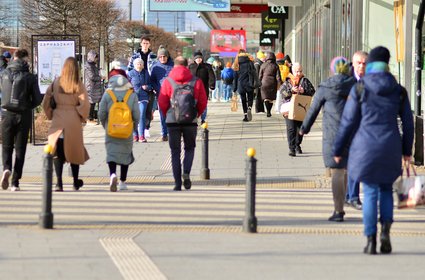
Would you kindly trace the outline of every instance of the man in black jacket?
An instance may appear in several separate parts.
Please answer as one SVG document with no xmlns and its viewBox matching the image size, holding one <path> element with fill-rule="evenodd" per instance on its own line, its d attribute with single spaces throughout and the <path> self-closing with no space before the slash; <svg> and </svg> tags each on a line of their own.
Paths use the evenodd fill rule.
<svg viewBox="0 0 425 280">
<path fill-rule="evenodd" d="M 4 109 L 2 121 L 2 147 L 3 173 L 1 180 L 1 185 L 4 190 L 8 189 L 9 185 L 9 177 L 12 174 L 12 186 L 11 191 L 19 191 L 19 181 L 22 176 L 22 172 L 25 158 L 26 148 L 32 117 L 32 109 L 36 107 L 41 103 L 42 99 L 36 77 L 29 73 L 28 58 L 28 51 L 24 49 L 19 49 L 14 54 L 14 60 L 10 62 L 8 66 L 0 78 L 0 88 L 3 93 L 2 108 Z M 12 98 L 4 98 L 8 95 L 11 96 L 14 87 L 13 82 L 9 77 L 17 77 L 21 71 L 24 75 L 19 85 L 26 92 L 19 94 L 20 99 L 18 100 L 19 108 L 15 110 L 11 109 L 6 102 Z M 12 172 L 12 156 L 15 147 L 15 164 Z"/>
<path fill-rule="evenodd" d="M 215 88 L 215 82 L 216 84 L 214 72 L 211 65 L 207 64 L 203 62 L 203 57 L 201 52 L 199 51 L 198 51 L 194 53 L 194 61 L 193 63 L 189 65 L 189 69 L 193 75 L 197 77 L 202 80 L 205 90 L 208 99 L 209 95 L 209 90 L 214 90 Z M 205 121 L 207 113 L 207 109 L 205 109 L 205 110 L 201 117 L 201 123 L 202 125 Z"/>
</svg>

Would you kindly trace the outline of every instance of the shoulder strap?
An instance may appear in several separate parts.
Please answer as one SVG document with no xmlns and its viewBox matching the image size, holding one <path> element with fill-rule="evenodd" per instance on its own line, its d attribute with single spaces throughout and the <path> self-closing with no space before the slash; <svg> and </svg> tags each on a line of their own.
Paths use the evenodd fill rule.
<svg viewBox="0 0 425 280">
<path fill-rule="evenodd" d="M 177 85 L 177 84 L 174 80 L 169 77 L 166 77 L 166 81 L 167 79 L 170 83 L 173 89 L 174 90 Z"/>
<path fill-rule="evenodd" d="M 130 96 L 133 92 L 133 89 L 129 88 L 131 89 L 128 89 L 123 99 L 123 102 L 126 103 L 127 103 L 128 100 Z"/>
<path fill-rule="evenodd" d="M 363 80 L 359 80 L 356 84 L 356 85 L 355 89 L 356 95 L 359 101 L 359 103 L 362 103 L 364 99 L 364 94 L 365 88 Z"/>
<path fill-rule="evenodd" d="M 115 95 L 112 90 L 108 89 L 106 92 L 108 93 L 114 103 L 118 102 L 117 101 L 117 99 Z"/>
</svg>

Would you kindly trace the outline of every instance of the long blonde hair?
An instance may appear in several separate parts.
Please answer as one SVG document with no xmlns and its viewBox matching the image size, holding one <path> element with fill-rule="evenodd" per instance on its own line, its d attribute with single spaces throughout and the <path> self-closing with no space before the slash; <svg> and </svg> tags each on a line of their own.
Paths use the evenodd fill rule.
<svg viewBox="0 0 425 280">
<path fill-rule="evenodd" d="M 79 90 L 79 85 L 80 77 L 78 64 L 77 60 L 73 57 L 68 57 L 65 61 L 61 72 L 60 81 L 60 85 L 66 94 L 67 93 L 77 93 Z"/>
</svg>

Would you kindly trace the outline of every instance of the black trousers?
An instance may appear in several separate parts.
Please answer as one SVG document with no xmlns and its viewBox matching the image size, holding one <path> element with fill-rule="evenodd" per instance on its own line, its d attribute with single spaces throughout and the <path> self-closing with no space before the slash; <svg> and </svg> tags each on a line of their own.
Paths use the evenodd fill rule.
<svg viewBox="0 0 425 280">
<path fill-rule="evenodd" d="M 286 118 L 287 134 L 288 142 L 290 151 L 295 151 L 295 149 L 301 145 L 303 138 L 303 136 L 299 134 L 300 129 L 302 124 L 302 121 L 291 120 Z"/>
<path fill-rule="evenodd" d="M 121 163 L 121 167 L 120 180 L 123 182 L 125 182 L 127 177 L 129 165 L 122 165 Z M 109 172 L 110 170 L 110 175 L 115 174 L 116 174 L 117 164 L 116 162 L 108 162 Z"/>
<path fill-rule="evenodd" d="M 97 115 L 96 104 L 98 103 L 90 103 L 89 119 L 91 121 L 95 120 L 96 118 L 97 120 Z"/>
<path fill-rule="evenodd" d="M 239 93 L 241 97 L 241 101 L 244 114 L 246 114 L 249 106 L 250 107 L 252 108 L 253 102 L 253 91 L 247 91 L 249 92 L 244 91 L 246 92 Z"/>
<path fill-rule="evenodd" d="M 146 111 L 146 129 L 150 129 L 150 125 L 152 120 L 153 114 L 153 107 L 155 99 L 155 94 L 153 93 L 149 93 L 149 100 Z"/>
<path fill-rule="evenodd" d="M 27 111 L 16 113 L 4 111 L 2 115 L 2 155 L 3 169 L 12 171 L 12 185 L 19 187 L 19 181 L 22 176 L 23 167 L 25 159 L 26 149 L 32 117 L 32 110 L 27 110 Z M 15 150 L 15 162 L 13 170 L 12 168 L 12 162 L 13 150 Z"/>
<path fill-rule="evenodd" d="M 256 103 L 255 108 L 256 113 L 265 112 L 264 105 L 261 95 L 261 90 L 259 87 L 256 91 Z"/>
<path fill-rule="evenodd" d="M 176 186 L 182 186 L 182 175 L 181 152 L 181 139 L 183 136 L 184 148 L 185 152 L 183 162 L 183 174 L 190 174 L 194 157 L 195 150 L 196 144 L 197 126 L 182 126 L 168 126 L 169 145 L 171 150 L 171 155 L 173 175 L 175 182 Z"/>
<path fill-rule="evenodd" d="M 56 146 L 56 152 L 55 156 L 53 160 L 55 170 L 57 177 L 57 182 L 59 186 L 62 186 L 63 184 L 62 180 L 63 168 L 64 163 L 67 161 L 65 156 L 64 147 L 64 139 L 60 137 L 57 141 Z M 74 164 L 70 163 L 74 184 L 75 185 L 76 185 L 78 180 L 79 174 L 79 166 L 78 164 Z"/>
</svg>

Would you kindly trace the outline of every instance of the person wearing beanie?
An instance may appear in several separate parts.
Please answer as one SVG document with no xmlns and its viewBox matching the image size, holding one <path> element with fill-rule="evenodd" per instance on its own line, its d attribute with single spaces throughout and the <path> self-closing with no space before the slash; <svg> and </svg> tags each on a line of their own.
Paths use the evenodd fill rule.
<svg viewBox="0 0 425 280">
<path fill-rule="evenodd" d="M 334 58 L 331 62 L 330 67 L 331 77 L 320 83 L 312 104 L 303 122 L 300 130 L 300 134 L 308 134 L 321 109 L 323 109 L 323 115 L 322 124 L 323 128 L 322 139 L 322 151 L 325 167 L 330 168 L 332 179 L 331 183 L 334 205 L 334 210 L 332 215 L 328 221 L 343 222 L 345 213 L 344 211 L 345 191 L 345 177 L 348 154 L 344 152 L 342 161 L 336 163 L 332 154 L 332 148 L 347 98 L 351 89 L 356 82 L 355 78 L 349 75 L 349 63 L 347 59 L 341 56 Z"/>
<path fill-rule="evenodd" d="M 12 57 L 10 52 L 9 51 L 5 51 L 3 54 L 3 56 L 6 60 L 8 64 L 9 63 Z"/>
<path fill-rule="evenodd" d="M 133 140 L 131 135 L 127 138 L 117 138 L 109 136 L 107 132 L 109 112 L 113 104 L 113 101 L 109 93 L 104 93 L 99 105 L 99 119 L 105 131 L 106 164 L 108 164 L 109 172 L 109 188 L 111 192 L 115 192 L 118 190 L 123 191 L 127 190 L 126 182 L 129 166 L 134 162 L 133 149 Z M 133 127 L 137 129 L 140 119 L 140 113 L 137 94 L 136 95 L 132 89 L 133 87 L 125 75 L 118 69 L 114 69 L 114 74 L 109 78 L 107 91 L 111 90 L 118 100 L 123 100 L 126 93 L 130 90 L 131 93 L 127 101 L 127 105 L 130 107 L 133 123 Z M 121 167 L 119 180 L 118 184 L 117 169 L 117 164 Z"/>
<path fill-rule="evenodd" d="M 389 71 L 390 52 L 387 48 L 380 46 L 371 50 L 367 60 L 366 73 L 359 84 L 352 88 L 343 112 L 339 129 L 336 136 L 332 152 L 336 163 L 344 162 L 344 154 L 347 146 L 350 142 L 348 162 L 348 173 L 353 180 L 361 182 L 364 194 L 363 203 L 363 214 L 364 234 L 367 238 L 367 243 L 363 250 L 364 254 L 377 254 L 377 222 L 381 222 L 380 243 L 380 254 L 388 254 L 392 252 L 392 247 L 390 239 L 390 229 L 393 222 L 393 195 L 392 186 L 394 182 L 402 173 L 402 162 L 408 166 L 411 161 L 414 132 L 413 117 L 407 92 L 405 88 L 401 86 Z M 400 116 L 402 134 L 397 120 Z"/>
<path fill-rule="evenodd" d="M 215 84 L 216 84 L 214 72 L 212 66 L 208 64 L 203 62 L 203 56 L 201 51 L 195 51 L 194 56 L 194 62 L 189 65 L 189 69 L 192 74 L 193 75 L 202 80 L 208 100 L 211 92 L 215 89 Z M 207 114 L 207 107 L 201 116 L 201 124 L 205 123 L 206 118 Z"/>
<path fill-rule="evenodd" d="M 282 84 L 282 81 L 280 73 L 279 67 L 276 62 L 276 58 L 274 52 L 267 52 L 266 61 L 262 65 L 260 69 L 259 77 L 261 85 L 261 93 L 267 112 L 267 117 L 271 117 L 271 111 L 273 103 L 276 99 L 276 95 L 278 87 Z"/>
<path fill-rule="evenodd" d="M 87 60 L 85 64 L 84 71 L 84 83 L 87 89 L 90 105 L 89 121 L 94 121 L 99 118 L 97 118 L 97 113 L 96 106 L 100 101 L 103 93 L 102 84 L 102 78 L 100 74 L 97 65 L 98 54 L 94 50 L 90 50 L 87 55 Z"/>
<path fill-rule="evenodd" d="M 284 54 L 282 52 L 278 52 L 276 55 L 276 60 L 277 62 L 282 61 L 284 61 Z"/>
<path fill-rule="evenodd" d="M 226 66 L 222 72 L 221 70 L 221 77 L 223 81 L 224 89 L 224 100 L 225 102 L 229 102 L 231 98 L 233 89 L 234 70 L 231 67 L 232 65 L 230 61 L 226 63 Z"/>
<path fill-rule="evenodd" d="M 309 96 L 313 96 L 315 93 L 315 89 L 309 79 L 304 76 L 303 71 L 303 66 L 299 63 L 294 63 L 292 68 L 293 72 L 293 75 L 287 77 L 283 84 L 279 89 L 280 99 L 279 108 L 282 108 L 283 103 L 286 103 L 291 101 L 292 96 L 297 94 Z M 288 118 L 287 112 L 281 112 L 285 118 L 287 133 L 287 137 L 289 148 L 289 156 L 294 157 L 297 155 L 295 153 L 302 154 L 301 144 L 303 139 L 303 135 L 299 133 L 303 121 L 293 120 Z"/>
<path fill-rule="evenodd" d="M 158 60 L 153 64 L 151 72 L 150 81 L 152 86 L 155 93 L 156 101 L 157 102 L 160 91 L 162 84 L 165 79 L 169 74 L 174 66 L 174 63 L 170 56 L 169 52 L 165 47 L 161 45 L 158 49 L 157 53 Z M 162 141 L 168 141 L 168 131 L 165 120 L 165 117 L 159 109 L 161 128 Z M 156 107 L 154 103 L 154 108 Z"/>
<path fill-rule="evenodd" d="M 259 88 L 254 89 L 255 101 L 255 112 L 258 113 L 265 113 L 264 104 L 264 102 L 261 95 L 261 87 L 257 87 Z M 257 76 L 259 77 L 260 70 L 261 66 L 264 62 L 266 60 L 266 56 L 263 51 L 259 50 L 256 54 L 256 57 L 254 61 L 254 65 L 256 72 Z"/>
<path fill-rule="evenodd" d="M 148 141 L 145 137 L 146 117 L 146 112 L 148 107 L 149 101 L 149 93 L 152 89 L 149 73 L 148 73 L 147 69 L 144 69 L 144 61 L 140 58 L 136 58 L 133 63 L 134 63 L 134 69 L 128 72 L 128 76 L 129 82 L 133 85 L 134 91 L 138 97 L 138 101 L 140 113 L 140 119 L 138 127 L 135 126 L 133 136 L 135 142 L 139 141 L 144 143 Z"/>
</svg>

